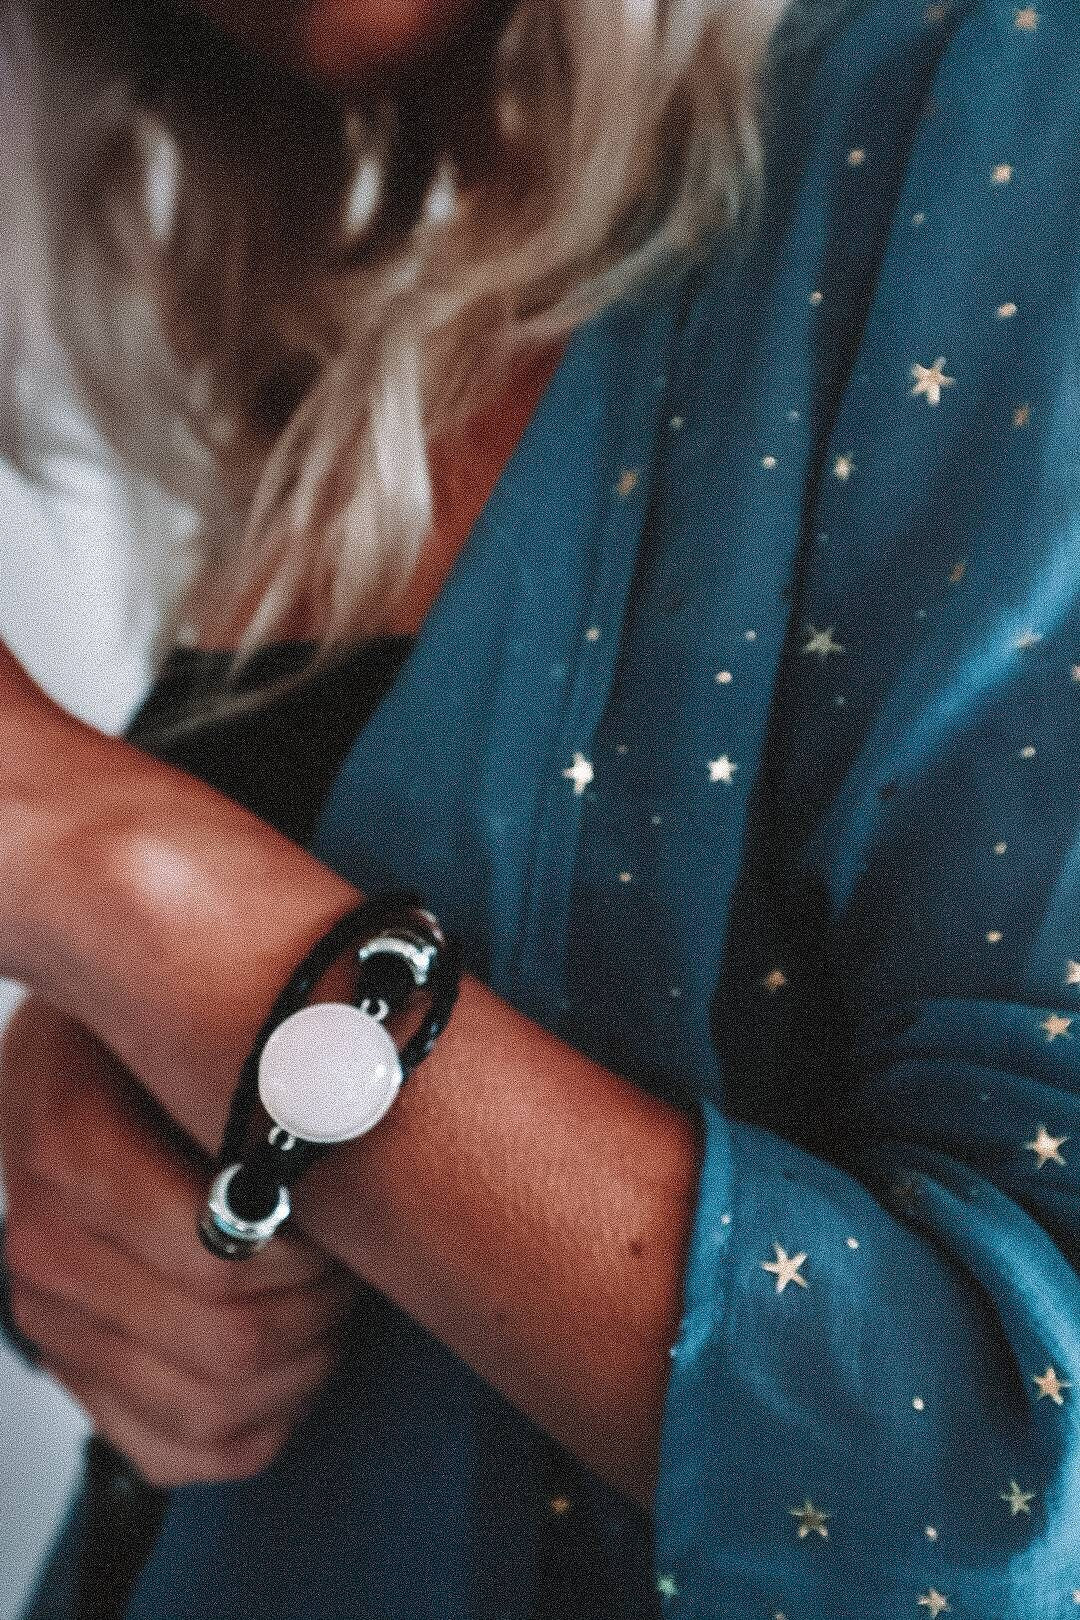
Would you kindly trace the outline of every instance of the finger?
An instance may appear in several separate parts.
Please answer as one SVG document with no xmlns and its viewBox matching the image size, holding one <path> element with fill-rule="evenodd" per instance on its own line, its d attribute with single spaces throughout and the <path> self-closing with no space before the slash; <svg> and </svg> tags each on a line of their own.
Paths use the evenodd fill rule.
<svg viewBox="0 0 1080 1620">
<path fill-rule="evenodd" d="M 270 1465 L 284 1445 L 302 1415 L 302 1410 L 222 1444 L 199 1446 L 163 1432 L 131 1412 L 110 1393 L 75 1371 L 46 1365 L 46 1369 L 63 1384 L 87 1413 L 97 1433 L 124 1455 L 150 1485 L 162 1490 L 207 1483 L 223 1483 L 251 1478 Z"/>
<path fill-rule="evenodd" d="M 320 1341 L 345 1318 L 355 1295 L 355 1284 L 345 1273 L 334 1270 L 312 1285 L 213 1302 L 187 1293 L 98 1235 L 44 1210 L 24 1211 L 9 1223 L 6 1246 L 9 1269 L 16 1280 L 62 1300 L 81 1314 L 122 1332 L 147 1349 L 164 1348 L 167 1359 L 200 1374 L 215 1366 L 247 1376 L 295 1357 L 297 1353 Z"/>
<path fill-rule="evenodd" d="M 75 1030 L 68 1040 L 51 1040 L 49 1058 L 64 1065 L 42 1092 L 30 1121 L 27 1170 L 33 1180 L 52 1189 L 81 1220 L 159 1273 L 210 1299 L 300 1285 L 323 1273 L 328 1262 L 304 1242 L 281 1240 L 241 1268 L 207 1254 L 197 1238 L 197 1222 L 205 1199 L 207 1178 L 163 1140 L 153 1113 L 128 1076 L 91 1036 Z"/>
<path fill-rule="evenodd" d="M 253 1429 L 290 1420 L 324 1383 L 334 1363 L 337 1345 L 327 1340 L 301 1353 L 291 1362 L 252 1377 L 198 1377 L 142 1347 L 123 1334 L 81 1316 L 62 1302 L 28 1289 L 18 1303 L 19 1317 L 43 1352 L 43 1361 L 85 1387 L 96 1387 L 143 1424 L 172 1439 L 203 1449 L 225 1446 Z"/>
</svg>

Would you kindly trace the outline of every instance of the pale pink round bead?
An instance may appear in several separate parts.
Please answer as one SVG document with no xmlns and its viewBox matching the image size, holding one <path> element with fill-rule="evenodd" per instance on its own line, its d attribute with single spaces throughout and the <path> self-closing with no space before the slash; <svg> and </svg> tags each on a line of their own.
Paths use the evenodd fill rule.
<svg viewBox="0 0 1080 1620">
<path fill-rule="evenodd" d="M 397 1049 L 384 1026 L 364 1011 L 345 1003 L 323 1003 L 304 1008 L 284 1020 L 269 1037 L 259 1061 L 259 1096 L 265 1110 L 280 1128 L 304 1141 L 329 1144 L 350 1140 L 371 1129 L 386 1113 L 399 1091 L 403 1077 Z"/>
</svg>

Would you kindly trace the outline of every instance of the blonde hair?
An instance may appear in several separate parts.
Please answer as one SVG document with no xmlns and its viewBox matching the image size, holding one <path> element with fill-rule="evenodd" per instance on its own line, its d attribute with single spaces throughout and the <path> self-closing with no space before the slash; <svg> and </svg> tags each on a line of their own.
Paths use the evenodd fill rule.
<svg viewBox="0 0 1080 1620">
<path fill-rule="evenodd" d="M 176 491 L 197 513 L 186 612 L 211 639 L 242 623 L 242 654 L 280 635 L 300 602 L 316 607 L 326 652 L 373 630 L 411 571 L 433 515 L 428 449 L 496 393 L 517 358 L 553 341 L 686 258 L 732 219 L 758 158 L 757 89 L 760 64 L 784 0 L 533 0 L 487 5 L 430 58 L 350 99 L 314 89 L 237 51 L 197 16 L 167 14 L 148 2 L 110 7 L 99 2 L 73 47 L 70 4 L 62 7 L 65 45 L 42 71 L 42 107 L 79 106 L 84 161 L 56 206 L 61 325 L 103 429 L 129 460 Z M 50 0 L 35 0 L 34 23 L 50 39 Z"/>
</svg>

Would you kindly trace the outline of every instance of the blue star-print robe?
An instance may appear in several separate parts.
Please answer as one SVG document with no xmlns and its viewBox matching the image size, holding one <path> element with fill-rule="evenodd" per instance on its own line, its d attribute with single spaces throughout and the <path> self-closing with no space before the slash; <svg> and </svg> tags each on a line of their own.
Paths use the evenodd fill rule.
<svg viewBox="0 0 1080 1620">
<path fill-rule="evenodd" d="M 374 1300 L 322 1405 L 272 1470 L 251 1485 L 180 1493 L 132 1608 L 134 1620 L 616 1620 L 919 1620 L 1061 1620 L 1080 1613 L 1080 320 L 1080 13 L 1071 2 L 866 0 L 816 30 L 804 15 L 780 37 L 767 88 L 767 168 L 756 222 L 699 264 L 579 333 L 398 682 L 357 742 L 326 807 L 317 849 L 359 884 L 414 883 L 467 938 L 472 964 L 505 997 L 603 1062 L 701 1115 L 704 1160 L 652 1522 L 565 1462 L 554 1507 L 541 1438 L 435 1343 Z"/>
</svg>

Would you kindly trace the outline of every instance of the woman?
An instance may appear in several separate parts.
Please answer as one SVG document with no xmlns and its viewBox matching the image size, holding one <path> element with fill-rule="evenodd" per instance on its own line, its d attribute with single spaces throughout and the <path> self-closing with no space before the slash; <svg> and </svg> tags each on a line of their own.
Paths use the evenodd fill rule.
<svg viewBox="0 0 1080 1620">
<path fill-rule="evenodd" d="M 395 678 L 338 770 L 307 854 L 221 795 L 57 712 L 8 659 L 3 964 L 39 996 L 8 1041 L 9 1252 L 17 1320 L 104 1432 L 156 1482 L 179 1490 L 133 1599 L 131 1615 L 337 1616 L 1064 1616 L 1080 1604 L 1076 704 L 1080 690 L 1076 501 L 1071 452 L 1080 25 L 1065 7 L 985 1 L 926 11 L 870 1 L 817 19 L 794 15 L 771 46 L 756 206 L 706 254 L 661 272 L 749 170 L 749 89 L 763 8 L 601 6 L 560 16 L 580 199 L 567 179 L 555 215 L 602 239 L 573 255 L 512 185 L 484 193 L 485 156 L 530 120 L 505 107 L 506 136 L 480 138 L 474 88 L 447 110 L 438 97 L 477 61 L 486 94 L 555 8 L 407 8 L 387 40 L 374 7 L 343 0 L 271 32 L 257 11 L 216 3 L 214 59 L 229 60 L 235 97 L 171 100 L 169 79 L 147 69 L 141 87 L 201 155 L 203 181 L 227 173 L 258 104 L 260 50 L 350 89 L 386 84 L 410 116 L 395 127 L 438 131 L 488 205 L 510 210 L 485 264 L 517 267 L 515 324 L 493 275 L 473 303 L 447 277 L 446 243 L 470 225 L 468 182 L 455 209 L 430 189 L 443 152 L 407 138 L 395 208 L 360 206 L 358 330 L 334 324 L 303 237 L 270 244 L 274 285 L 296 293 L 296 326 L 315 371 L 283 365 L 288 300 L 221 300 L 198 322 L 198 214 L 166 213 L 174 280 L 155 283 L 188 379 L 217 359 L 202 392 L 222 406 L 218 472 L 233 508 L 251 502 L 245 550 L 208 544 L 190 612 L 207 647 L 341 638 L 420 537 L 420 562 L 390 610 L 365 616 Z M 328 1156 L 301 1186 L 298 1236 L 235 1277 L 198 1251 L 192 1233 L 235 1077 L 277 986 L 354 894 L 405 881 L 464 936 L 471 970 L 448 1030 L 376 1132 Z M 432 522 L 394 453 L 440 423 Z M 612 123 L 640 112 L 652 134 L 640 169 Z M 64 1614 L 63 1553 L 37 1614 Z M 149 460 L 136 412 L 98 394 Z M 93 321 L 69 316 L 95 387 Z M 277 380 L 235 415 L 240 383 L 255 371 Z M 517 244 L 550 251 L 540 282 L 521 269 Z M 706 117 L 694 65 L 724 94 Z M 313 112 L 289 77 L 290 120 Z"/>
</svg>

